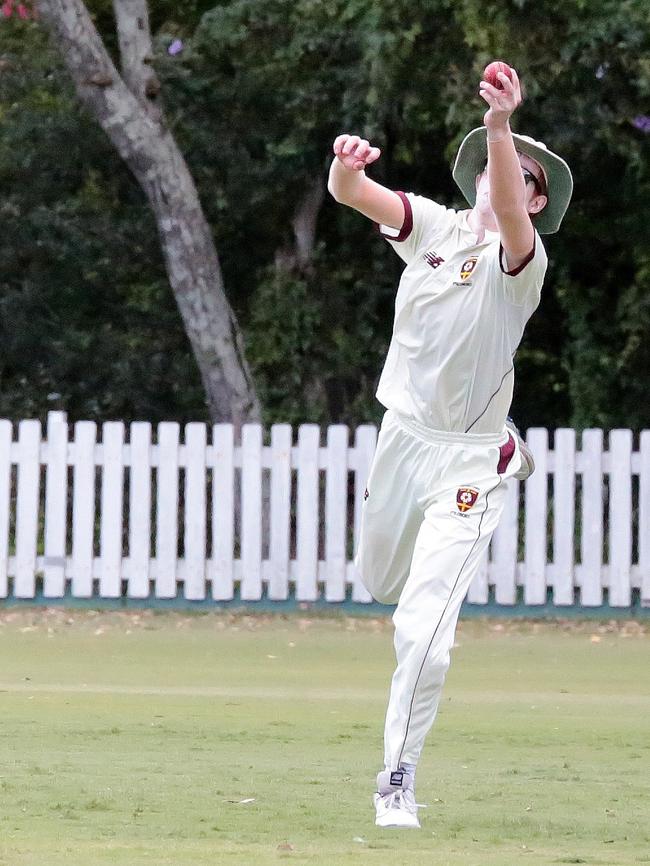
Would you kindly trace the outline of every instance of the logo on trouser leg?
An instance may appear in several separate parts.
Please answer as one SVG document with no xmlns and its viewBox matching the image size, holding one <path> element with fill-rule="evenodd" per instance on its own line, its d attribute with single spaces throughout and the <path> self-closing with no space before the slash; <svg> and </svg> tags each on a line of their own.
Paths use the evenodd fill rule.
<svg viewBox="0 0 650 866">
<path fill-rule="evenodd" d="M 367 486 L 364 493 L 364 501 L 368 499 L 369 496 L 369 492 Z"/>
<path fill-rule="evenodd" d="M 393 771 L 390 775 L 390 786 L 400 787 L 403 785 L 404 775 L 404 771 Z"/>
<path fill-rule="evenodd" d="M 473 487 L 465 486 L 458 489 L 456 499 L 456 503 L 458 508 L 461 513 L 465 513 L 473 507 L 477 500 L 479 494 L 479 490 Z"/>
</svg>

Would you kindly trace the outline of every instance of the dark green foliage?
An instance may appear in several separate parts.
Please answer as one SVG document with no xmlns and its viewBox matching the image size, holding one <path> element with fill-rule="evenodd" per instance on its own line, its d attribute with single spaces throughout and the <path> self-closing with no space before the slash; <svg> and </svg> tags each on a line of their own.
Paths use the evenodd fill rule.
<svg viewBox="0 0 650 866">
<path fill-rule="evenodd" d="M 48 50 L 40 27 L 18 24 L 4 56 L 11 65 L 0 77 L 3 121 L 0 131 L 0 181 L 3 189 L 2 214 L 0 296 L 0 417 L 43 416 L 48 409 L 66 409 L 72 418 L 105 418 L 148 419 L 207 417 L 199 378 L 166 278 L 153 220 L 139 189 L 95 123 L 80 111 L 64 72 Z"/>
<path fill-rule="evenodd" d="M 327 199 L 320 210 L 312 259 L 303 267 L 285 265 L 294 243 L 290 220 L 315 177 L 325 183 L 332 140 L 338 132 L 355 131 L 371 137 L 384 151 L 371 176 L 393 187 L 417 191 L 457 208 L 464 204 L 451 179 L 450 165 L 463 134 L 481 122 L 484 106 L 476 95 L 481 69 L 496 56 L 514 64 L 528 93 L 514 128 L 544 140 L 567 159 L 575 174 L 575 197 L 560 233 L 547 239 L 550 264 L 542 303 L 529 326 L 518 356 L 514 413 L 521 425 L 650 426 L 648 371 L 650 367 L 649 136 L 632 122 L 650 106 L 650 13 L 644 0 L 431 1 L 416 5 L 400 0 L 235 0 L 215 6 L 197 1 L 183 6 L 152 2 L 151 11 L 167 116 L 190 165 L 215 234 L 230 299 L 246 333 L 247 349 L 269 421 L 377 421 L 381 410 L 373 396 L 390 332 L 399 261 L 365 219 Z M 206 418 L 199 378 L 166 280 L 153 222 L 140 192 L 94 123 L 80 112 L 63 72 L 44 44 L 39 27 L 12 20 L 0 23 L 1 53 L 12 65 L 0 75 L 0 179 L 2 183 L 0 413 L 18 417 L 64 406 L 76 417 Z M 111 35 L 110 3 L 92 3 L 102 34 Z M 165 49 L 176 35 L 186 42 L 183 52 L 171 58 Z"/>
</svg>

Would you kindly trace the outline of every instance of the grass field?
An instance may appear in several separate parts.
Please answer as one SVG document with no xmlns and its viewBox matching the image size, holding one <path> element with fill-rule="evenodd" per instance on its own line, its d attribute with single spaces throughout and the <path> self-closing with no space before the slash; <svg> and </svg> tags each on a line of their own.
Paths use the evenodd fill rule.
<svg viewBox="0 0 650 866">
<path fill-rule="evenodd" d="M 382 831 L 374 827 L 371 794 L 380 759 L 384 705 L 392 664 L 390 620 L 251 616 L 10 610 L 1 612 L 0 865 L 49 866 L 172 864 L 404 864 L 411 866 L 510 866 L 514 864 L 650 864 L 650 624 L 536 624 L 467 621 L 461 625 L 441 709 L 418 771 L 418 801 L 424 803 L 421 831 Z"/>
</svg>

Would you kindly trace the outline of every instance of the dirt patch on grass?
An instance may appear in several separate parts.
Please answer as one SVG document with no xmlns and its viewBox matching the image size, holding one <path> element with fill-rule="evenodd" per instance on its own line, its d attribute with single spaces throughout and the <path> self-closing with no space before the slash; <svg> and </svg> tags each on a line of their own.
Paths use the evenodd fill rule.
<svg viewBox="0 0 650 866">
<path fill-rule="evenodd" d="M 466 621 L 459 624 L 459 633 L 474 633 L 470 630 L 476 625 L 483 633 L 491 633 L 496 635 L 547 634 L 555 632 L 595 637 L 607 635 L 628 638 L 650 636 L 650 620 L 613 620 L 573 619 L 536 620 L 512 619 L 471 621 Z"/>
<path fill-rule="evenodd" d="M 287 613 L 252 613 L 245 611 L 206 611 L 196 612 L 144 610 L 129 611 L 76 610 L 57 607 L 0 609 L 0 631 L 13 630 L 21 632 L 74 630 L 98 632 L 130 632 L 140 630 L 155 630 L 172 627 L 179 630 L 194 629 L 213 631 L 257 631 L 282 627 L 290 623 L 304 632 L 321 628 L 351 632 L 392 633 L 392 622 L 389 616 L 371 617 L 346 615 L 340 612 L 298 611 Z M 595 643 L 601 636 L 615 636 L 623 638 L 645 638 L 650 636 L 650 620 L 630 620 L 557 619 L 551 620 L 495 619 L 487 618 L 463 620 L 458 625 L 458 635 L 490 635 L 497 636 L 546 634 L 556 632 L 589 636 Z"/>
</svg>

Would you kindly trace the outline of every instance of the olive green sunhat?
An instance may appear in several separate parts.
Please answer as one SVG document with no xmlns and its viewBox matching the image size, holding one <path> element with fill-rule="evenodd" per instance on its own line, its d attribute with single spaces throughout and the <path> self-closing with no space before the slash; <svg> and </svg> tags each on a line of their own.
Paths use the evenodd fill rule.
<svg viewBox="0 0 650 866">
<path fill-rule="evenodd" d="M 548 149 L 544 143 L 536 141 L 530 137 L 512 133 L 517 151 L 529 156 L 541 166 L 546 176 L 548 192 L 548 201 L 545 207 L 535 218 L 535 226 L 541 234 L 549 234 L 557 231 L 570 202 L 573 188 L 573 181 L 570 169 L 565 161 Z M 482 172 L 487 160 L 487 129 L 483 126 L 471 131 L 461 143 L 453 169 L 453 177 L 469 204 L 473 207 L 476 200 L 476 176 Z"/>
</svg>

